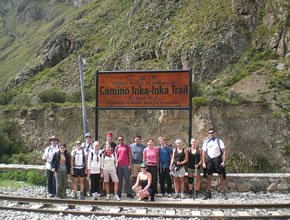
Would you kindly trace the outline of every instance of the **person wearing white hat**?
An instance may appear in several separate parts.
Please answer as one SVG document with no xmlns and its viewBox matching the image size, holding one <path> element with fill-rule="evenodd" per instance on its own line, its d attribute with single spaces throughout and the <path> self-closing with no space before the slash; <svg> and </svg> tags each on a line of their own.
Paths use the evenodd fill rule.
<svg viewBox="0 0 290 220">
<path fill-rule="evenodd" d="M 55 137 L 57 136 L 51 136 L 53 137 L 49 138 L 50 145 L 47 147 L 46 147 L 43 155 L 42 158 L 45 162 L 47 183 L 47 188 L 48 196 L 51 197 L 55 197 L 56 193 L 56 186 L 55 181 L 54 174 L 52 170 L 51 164 L 53 156 L 56 152 L 59 152 L 59 147 L 58 145 L 59 139 Z"/>
</svg>

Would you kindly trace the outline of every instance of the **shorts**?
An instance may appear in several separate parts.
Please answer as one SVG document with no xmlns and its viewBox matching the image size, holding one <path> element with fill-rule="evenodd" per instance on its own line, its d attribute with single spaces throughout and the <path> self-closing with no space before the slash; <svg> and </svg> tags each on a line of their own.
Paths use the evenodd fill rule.
<svg viewBox="0 0 290 220">
<path fill-rule="evenodd" d="M 131 168 L 130 166 L 131 170 L 131 177 L 137 177 L 139 172 L 140 172 L 140 164 L 131 164 Z"/>
<path fill-rule="evenodd" d="M 188 174 L 194 174 L 195 173 L 195 169 L 189 168 L 187 168 Z M 200 168 L 197 168 L 197 173 L 200 174 Z"/>
<path fill-rule="evenodd" d="M 118 177 L 116 171 L 117 170 L 103 170 L 103 175 L 104 181 L 105 183 L 109 182 L 109 176 L 110 178 L 111 176 L 112 182 L 118 182 Z"/>
<path fill-rule="evenodd" d="M 175 177 L 184 177 L 185 175 L 185 167 L 181 167 L 177 170 L 175 170 L 172 172 L 172 176 Z"/>
<path fill-rule="evenodd" d="M 225 168 L 220 166 L 220 165 L 222 162 L 222 158 L 220 155 L 219 157 L 211 158 L 207 157 L 206 162 L 206 167 L 207 173 L 208 175 L 212 175 L 214 173 L 222 174 L 224 169 Z"/>
<path fill-rule="evenodd" d="M 85 168 L 77 169 L 79 168 L 73 168 L 73 170 L 74 174 L 71 176 L 76 177 L 86 177 L 85 170 Z"/>
</svg>

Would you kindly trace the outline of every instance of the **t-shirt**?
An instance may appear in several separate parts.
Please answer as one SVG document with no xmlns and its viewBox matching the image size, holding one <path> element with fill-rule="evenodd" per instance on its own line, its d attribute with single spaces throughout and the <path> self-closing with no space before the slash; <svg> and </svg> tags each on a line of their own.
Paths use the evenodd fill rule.
<svg viewBox="0 0 290 220">
<path fill-rule="evenodd" d="M 49 146 L 47 147 L 46 147 L 45 151 L 42 157 L 43 159 L 46 158 L 46 163 L 45 165 L 46 169 L 51 170 L 51 162 L 54 154 L 59 151 L 59 147 L 57 146 Z"/>
<path fill-rule="evenodd" d="M 226 147 L 221 139 L 219 139 L 219 145 L 217 139 L 219 138 L 215 138 L 213 139 L 207 139 L 203 144 L 202 150 L 207 152 L 207 154 L 210 158 L 214 158 L 220 156 L 221 154 L 221 150 L 219 149 L 223 149 Z"/>
<path fill-rule="evenodd" d="M 60 161 L 58 171 L 66 171 L 67 170 L 66 167 L 66 159 L 64 155 L 64 154 L 61 153 L 60 156 Z"/>
<path fill-rule="evenodd" d="M 162 145 L 159 149 L 160 166 L 162 168 L 169 168 L 171 156 L 172 156 L 173 152 L 172 148 L 168 146 L 162 147 Z"/>
<path fill-rule="evenodd" d="M 124 144 L 122 145 L 118 145 L 115 150 L 115 152 L 117 156 L 117 166 L 128 166 L 130 165 L 129 156 L 129 155 L 131 151 L 129 146 Z"/>
<path fill-rule="evenodd" d="M 75 149 L 71 152 L 71 156 L 75 157 L 74 158 L 74 168 L 81 169 L 85 166 L 84 156 L 86 156 L 88 155 L 86 151 L 81 149 L 82 150 Z M 84 155 L 83 154 L 84 152 Z"/>
<path fill-rule="evenodd" d="M 151 165 L 157 165 L 158 161 L 158 151 L 159 151 L 157 147 L 150 148 L 148 147 L 144 149 L 143 154 L 144 155 L 146 155 L 146 159 L 145 163 L 150 166 Z"/>
<path fill-rule="evenodd" d="M 141 164 L 143 161 L 143 152 L 146 147 L 144 144 L 138 144 L 134 143 L 130 145 L 131 149 L 132 158 L 131 161 L 132 164 Z"/>
</svg>

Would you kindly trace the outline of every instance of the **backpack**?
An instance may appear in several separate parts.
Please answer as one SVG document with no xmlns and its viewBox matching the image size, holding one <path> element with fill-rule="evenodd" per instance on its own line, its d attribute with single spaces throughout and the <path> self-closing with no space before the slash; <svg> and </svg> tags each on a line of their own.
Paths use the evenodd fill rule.
<svg viewBox="0 0 290 220">
<path fill-rule="evenodd" d="M 223 152 L 220 146 L 220 140 L 221 139 L 217 138 L 216 137 L 218 145 L 221 153 L 220 156 L 222 157 L 223 156 Z M 226 179 L 226 171 L 224 166 L 222 169 L 222 172 L 224 180 Z M 208 143 L 208 142 L 212 139 L 207 140 L 206 146 Z"/>
<path fill-rule="evenodd" d="M 83 160 L 82 165 L 83 166 L 85 162 L 85 158 L 84 149 L 82 147 L 82 150 L 81 148 L 83 157 L 82 160 L 83 158 L 82 162 Z M 74 164 L 75 164 L 76 150 L 74 152 Z"/>
</svg>

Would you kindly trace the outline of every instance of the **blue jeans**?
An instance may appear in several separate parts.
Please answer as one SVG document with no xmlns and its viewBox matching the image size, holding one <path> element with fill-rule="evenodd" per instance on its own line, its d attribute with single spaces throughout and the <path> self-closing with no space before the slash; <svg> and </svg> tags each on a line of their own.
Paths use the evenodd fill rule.
<svg viewBox="0 0 290 220">
<path fill-rule="evenodd" d="M 118 166 L 117 168 L 117 172 L 119 183 L 118 191 L 118 195 L 121 196 L 123 187 L 123 177 L 125 180 L 125 186 L 126 192 L 127 194 L 131 194 L 133 193 L 132 191 L 130 182 L 129 177 L 129 170 L 128 166 Z"/>
</svg>

